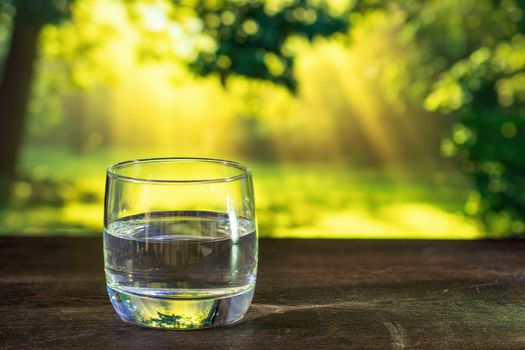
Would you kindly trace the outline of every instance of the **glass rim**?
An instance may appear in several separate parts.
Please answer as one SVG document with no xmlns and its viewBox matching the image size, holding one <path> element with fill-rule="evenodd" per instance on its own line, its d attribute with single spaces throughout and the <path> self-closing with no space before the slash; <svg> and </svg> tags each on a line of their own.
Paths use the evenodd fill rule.
<svg viewBox="0 0 525 350">
<path fill-rule="evenodd" d="M 114 164 L 108 167 L 106 171 L 107 176 L 113 178 L 120 180 L 138 183 L 152 183 L 175 184 L 192 184 L 215 183 L 230 182 L 248 177 L 251 175 L 251 168 L 241 163 L 234 161 L 215 158 L 185 157 L 161 157 L 157 158 L 146 158 L 123 161 Z M 151 163 L 161 163 L 163 162 L 167 162 L 174 163 L 181 162 L 212 163 L 232 167 L 242 171 L 240 174 L 227 177 L 214 177 L 198 179 L 152 179 L 122 175 L 115 172 L 117 169 L 126 167 L 126 166 L 146 164 Z"/>
</svg>

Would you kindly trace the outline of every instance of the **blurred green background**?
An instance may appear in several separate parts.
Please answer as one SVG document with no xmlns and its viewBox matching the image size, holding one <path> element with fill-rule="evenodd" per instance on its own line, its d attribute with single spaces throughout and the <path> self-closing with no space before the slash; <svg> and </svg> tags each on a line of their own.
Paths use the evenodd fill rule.
<svg viewBox="0 0 525 350">
<path fill-rule="evenodd" d="M 227 158 L 249 163 L 254 171 L 260 235 L 268 237 L 383 238 L 442 238 L 453 239 L 521 236 L 525 235 L 525 1 L 509 0 L 385 0 L 352 1 L 322 0 L 268 1 L 156 0 L 90 0 L 60 1 L 0 0 L 0 57 L 2 65 L 0 91 L 0 234 L 32 235 L 101 233 L 105 169 L 114 162 L 130 159 L 161 156 L 191 156 Z"/>
</svg>

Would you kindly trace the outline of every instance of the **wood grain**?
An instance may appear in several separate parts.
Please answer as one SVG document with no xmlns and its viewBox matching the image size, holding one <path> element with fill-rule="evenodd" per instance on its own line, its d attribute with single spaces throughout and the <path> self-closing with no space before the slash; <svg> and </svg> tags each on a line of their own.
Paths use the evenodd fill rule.
<svg viewBox="0 0 525 350">
<path fill-rule="evenodd" d="M 33 237 L 0 237 L 0 349 L 57 348 L 106 349 L 245 349 L 250 348 L 275 349 L 525 349 L 525 241 L 391 241 L 319 240 L 261 240 L 259 274 L 254 302 L 245 320 L 236 326 L 200 331 L 166 331 L 147 329 L 124 323 L 118 319 L 109 302 L 104 285 L 101 238 Z"/>
</svg>

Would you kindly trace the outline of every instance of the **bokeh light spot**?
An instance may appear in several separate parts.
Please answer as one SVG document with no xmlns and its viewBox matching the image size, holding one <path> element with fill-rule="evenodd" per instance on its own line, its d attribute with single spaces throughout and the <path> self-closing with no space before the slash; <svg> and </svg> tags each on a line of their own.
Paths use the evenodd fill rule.
<svg viewBox="0 0 525 350">
<path fill-rule="evenodd" d="M 510 122 L 507 122 L 503 124 L 501 128 L 501 133 L 503 136 L 504 137 L 509 139 L 515 137 L 518 131 L 517 127 L 514 123 Z"/>
</svg>

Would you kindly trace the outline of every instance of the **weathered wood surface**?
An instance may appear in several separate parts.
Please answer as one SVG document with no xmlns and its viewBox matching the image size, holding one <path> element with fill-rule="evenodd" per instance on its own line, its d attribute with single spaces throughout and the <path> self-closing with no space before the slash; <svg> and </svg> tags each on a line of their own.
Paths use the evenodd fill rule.
<svg viewBox="0 0 525 350">
<path fill-rule="evenodd" d="M 165 331 L 146 329 L 124 323 L 117 318 L 106 295 L 102 265 L 101 238 L 16 238 L 0 237 L 0 348 L 26 349 L 31 348 L 134 349 L 245 349 L 249 348 L 278 349 L 525 349 L 525 241 L 407 241 L 261 240 L 259 272 L 255 299 L 245 321 L 235 326 L 201 331 Z"/>
</svg>

